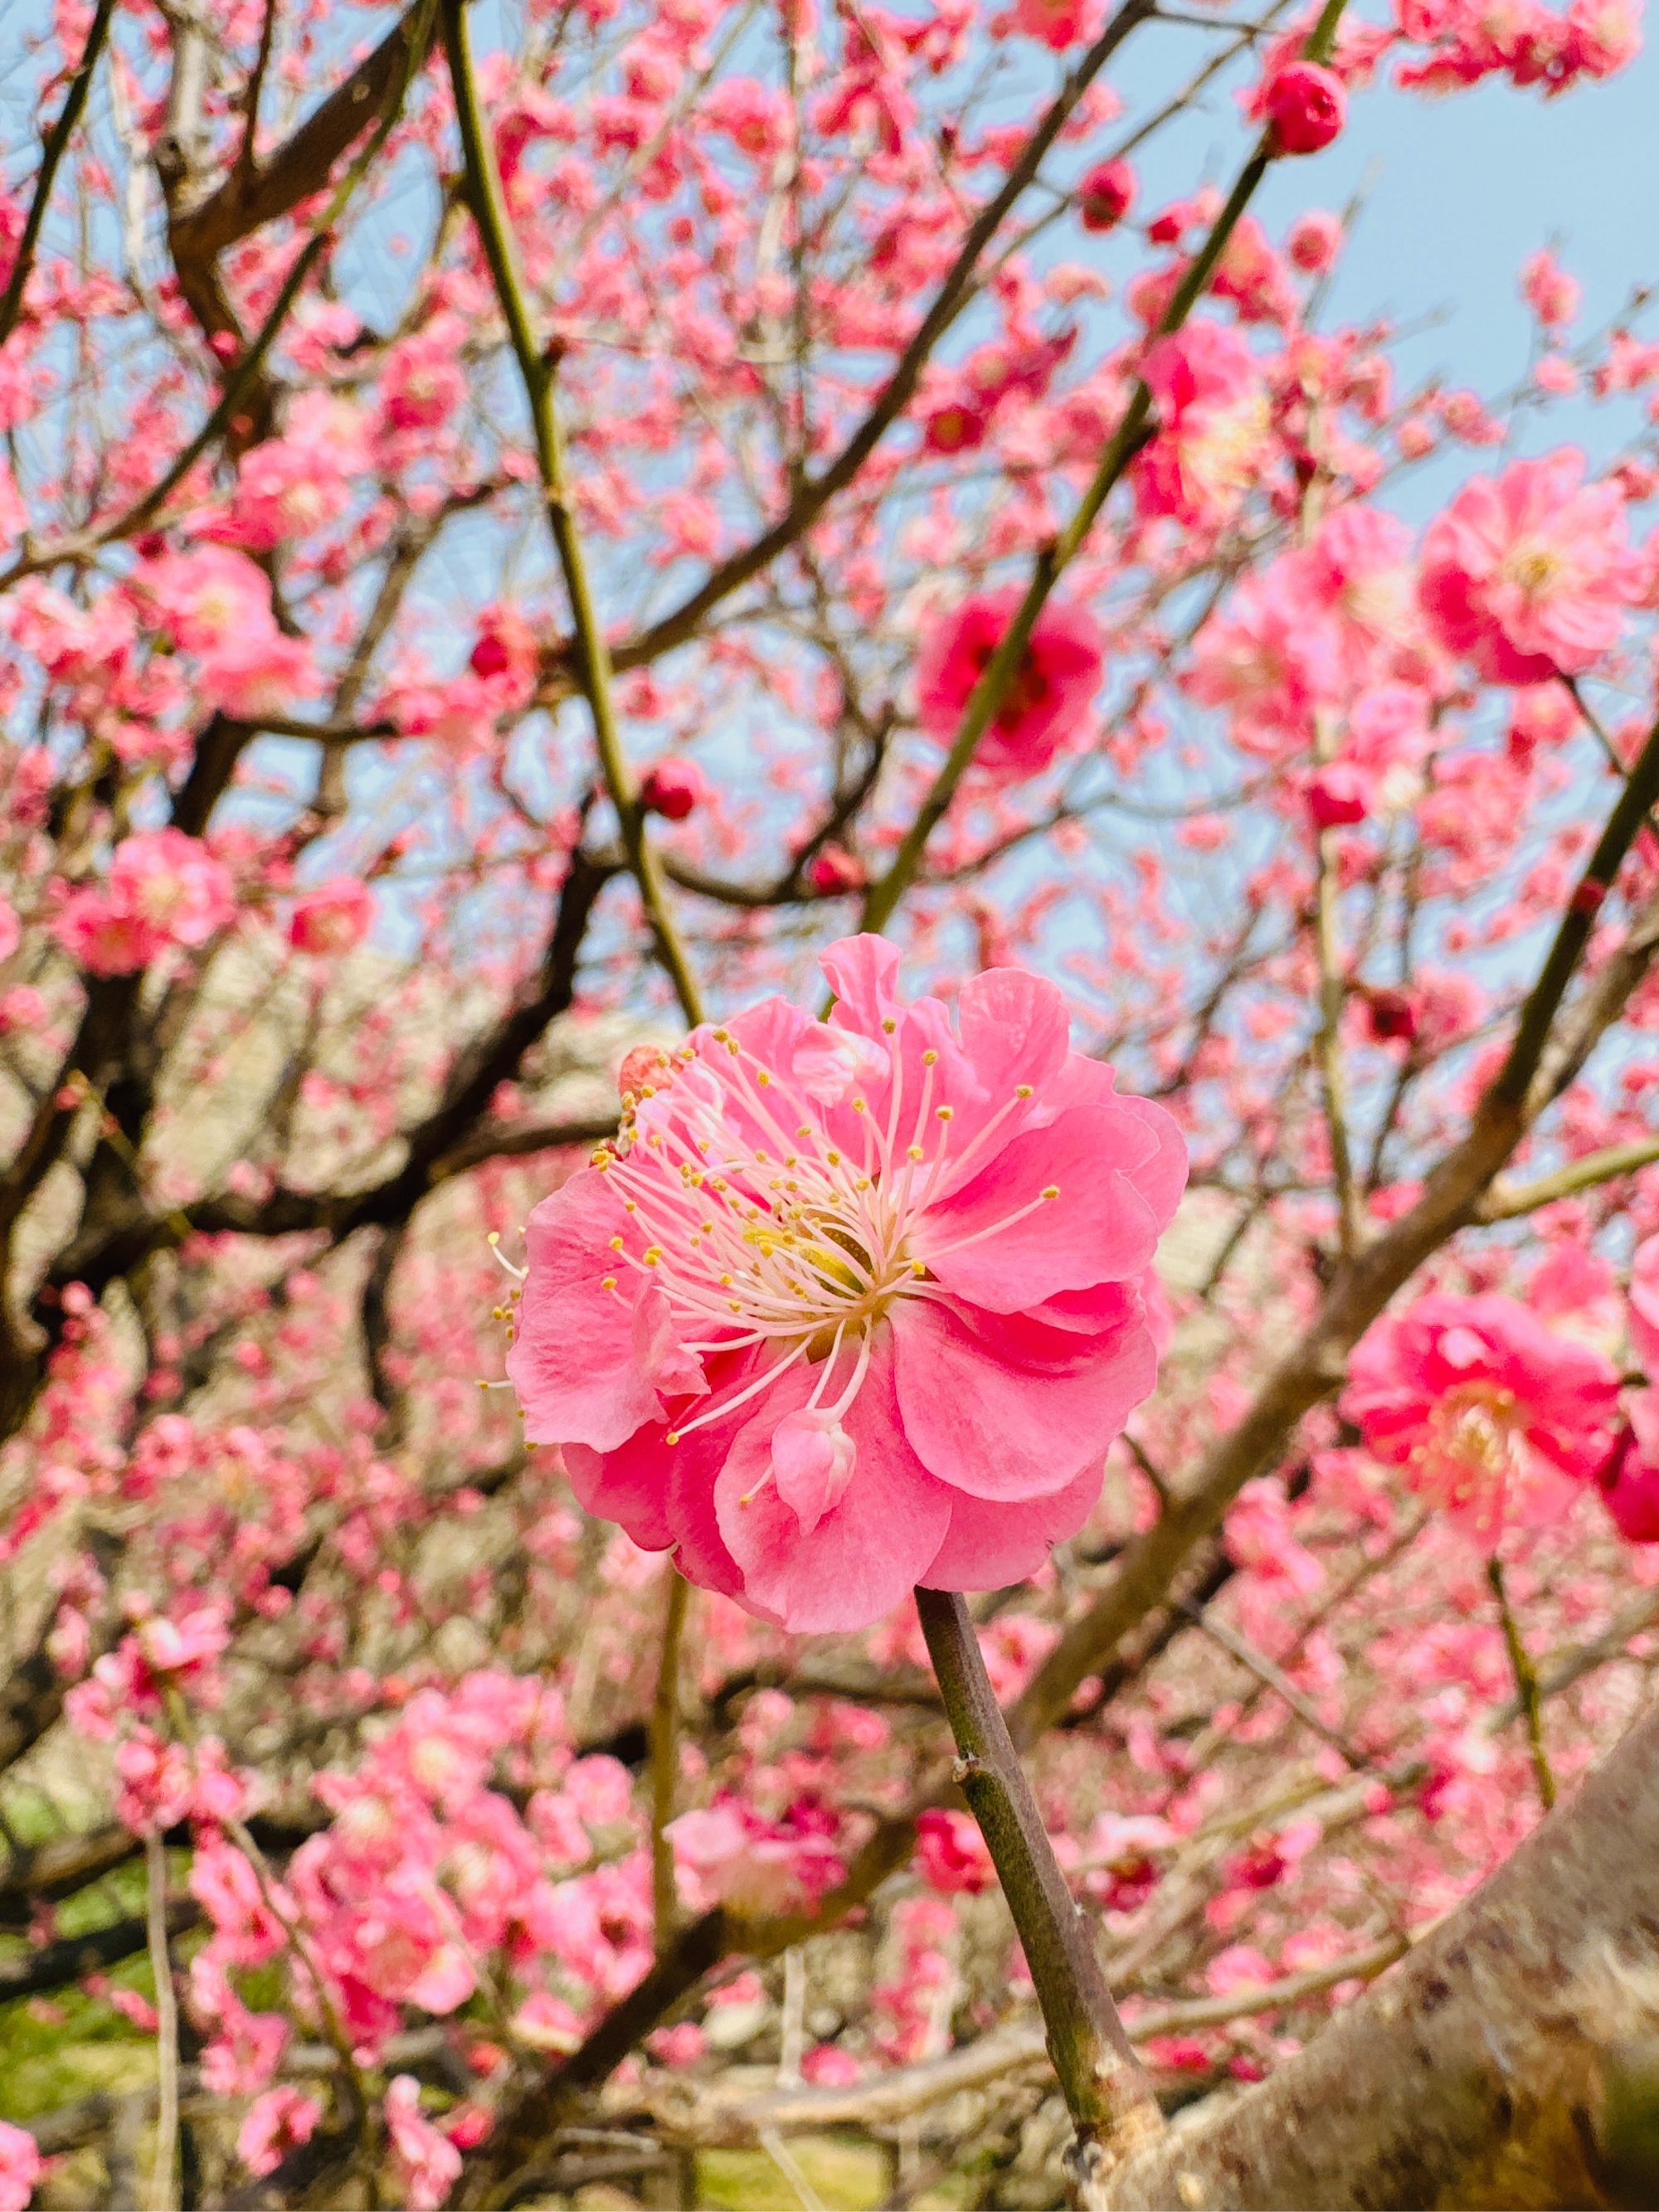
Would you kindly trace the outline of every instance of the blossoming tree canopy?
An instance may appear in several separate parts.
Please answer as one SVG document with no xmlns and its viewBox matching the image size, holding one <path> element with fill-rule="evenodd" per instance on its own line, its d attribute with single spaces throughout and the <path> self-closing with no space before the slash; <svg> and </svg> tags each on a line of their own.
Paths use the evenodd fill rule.
<svg viewBox="0 0 1659 2212">
<path fill-rule="evenodd" d="M 1436 332 L 1456 371 L 1422 373 L 1416 257 L 1376 302 L 1354 186 L 1408 102 L 1429 148 L 1462 143 L 1461 88 L 1485 85 L 1492 197 L 1589 130 L 1612 181 L 1641 33 L 1632 0 L 1166 8 L 1107 0 L 65 0 L 0 14 L 0 2212 L 75 2203 L 692 2202 L 741 2187 L 872 2201 L 895 2135 L 926 2145 L 909 2185 L 984 2204 L 1488 2202 L 1498 2173 L 1583 2204 L 1656 2201 L 1628 2131 L 1659 2037 L 1659 351 L 1652 270 L 1529 234 L 1512 245 L 1511 331 Z M 1471 198 L 1448 239 L 1474 289 L 1499 252 Z"/>
<path fill-rule="evenodd" d="M 836 1002 L 826 1024 L 774 999 L 691 1038 L 625 1099 L 622 1135 L 530 1215 L 527 1271 L 508 1370 L 536 1437 L 561 1444 L 578 1497 L 650 1549 L 670 1546 L 686 1576 L 797 1632 L 870 1626 L 918 1583 L 951 1589 L 1000 1588 L 1029 1575 L 1093 1510 L 1107 1449 L 1155 1381 L 1158 1304 L 1146 1296 L 1154 1251 L 1185 1183 L 1185 1146 L 1164 1108 L 1115 1094 L 1110 1069 L 1068 1048 L 1065 1001 L 1054 984 L 1016 969 L 988 969 L 962 987 L 959 1038 L 939 1000 L 898 1000 L 896 947 L 866 936 L 834 945 L 822 957 Z"/>
</svg>

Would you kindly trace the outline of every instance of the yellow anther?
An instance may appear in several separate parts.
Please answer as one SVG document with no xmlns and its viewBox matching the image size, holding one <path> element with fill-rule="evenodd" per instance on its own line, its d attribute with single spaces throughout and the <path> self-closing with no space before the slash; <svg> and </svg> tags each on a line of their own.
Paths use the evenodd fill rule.
<svg viewBox="0 0 1659 2212">
<path fill-rule="evenodd" d="M 939 1057 L 938 1049 L 929 1048 L 922 1055 L 923 1066 L 931 1066 L 936 1064 Z"/>
<path fill-rule="evenodd" d="M 769 1085 L 772 1079 L 769 1073 L 763 1069 L 757 1070 L 756 1079 L 758 1085 L 763 1087 Z"/>
<path fill-rule="evenodd" d="M 918 1259 L 912 1258 L 909 1264 L 913 1275 L 916 1279 L 923 1279 L 927 1273 L 926 1265 Z"/>
<path fill-rule="evenodd" d="M 501 1240 L 500 1231 L 492 1231 L 487 1234 L 486 1242 L 493 1248 L 499 1246 Z"/>
<path fill-rule="evenodd" d="M 642 1256 L 643 1263 L 654 1267 L 663 1256 L 661 1248 L 653 1245 L 647 1248 Z"/>
<path fill-rule="evenodd" d="M 1020 1085 L 1016 1086 L 1015 1094 L 1016 1097 L 1023 1100 L 1030 1097 L 1032 1094 L 1032 1086 L 1029 1085 Z"/>
<path fill-rule="evenodd" d="M 891 1035 L 895 1032 L 896 1025 L 896 1019 L 890 1017 L 882 1018 L 881 1027 L 885 1034 Z"/>
<path fill-rule="evenodd" d="M 1056 1185 L 1050 1185 L 1042 1189 L 1041 1195 L 1044 1200 L 1050 1200 L 1058 1198 L 1060 1194 L 1060 1188 Z"/>
<path fill-rule="evenodd" d="M 924 1156 L 923 1148 L 918 1145 L 913 1144 L 907 1148 L 907 1156 L 913 1161 L 921 1161 Z"/>
<path fill-rule="evenodd" d="M 607 1275 L 601 1279 L 601 1288 L 607 1291 L 614 1290 L 617 1286 L 617 1279 L 613 1275 Z"/>
<path fill-rule="evenodd" d="M 672 1446 L 677 1444 L 679 1440 L 679 1431 L 671 1430 L 666 1432 L 665 1440 L 667 1444 Z"/>
<path fill-rule="evenodd" d="M 936 1119 L 947 1122 L 953 1119 L 953 1109 L 948 1105 L 941 1105 L 935 1109 Z"/>
<path fill-rule="evenodd" d="M 726 1042 L 728 1053 L 734 1057 L 739 1055 L 740 1048 L 736 1041 L 728 1039 Z"/>
<path fill-rule="evenodd" d="M 605 1172 L 612 1163 L 613 1155 L 602 1146 L 591 1156 L 590 1164 L 599 1172 Z"/>
<path fill-rule="evenodd" d="M 623 1239 L 619 1236 L 615 1236 L 609 1242 L 609 1249 L 618 1251 L 623 1249 Z"/>
<path fill-rule="evenodd" d="M 722 1286 L 729 1286 L 734 1279 L 729 1273 L 722 1274 L 717 1279 Z"/>
<path fill-rule="evenodd" d="M 714 1029 L 711 1033 L 714 1042 L 728 1042 L 728 1033 L 723 1027 Z"/>
<path fill-rule="evenodd" d="M 827 1164 L 832 1166 L 838 1166 L 841 1163 L 841 1156 L 837 1151 L 830 1150 L 825 1155 Z"/>
</svg>

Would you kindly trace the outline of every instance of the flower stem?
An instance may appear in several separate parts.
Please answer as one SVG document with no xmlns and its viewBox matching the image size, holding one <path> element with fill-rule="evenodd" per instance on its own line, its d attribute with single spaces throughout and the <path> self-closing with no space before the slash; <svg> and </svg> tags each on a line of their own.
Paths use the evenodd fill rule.
<svg viewBox="0 0 1659 2212">
<path fill-rule="evenodd" d="M 650 1731 L 650 1765 L 652 1792 L 651 1848 L 655 1948 L 659 1957 L 672 1935 L 678 1911 L 672 1844 L 665 1832 L 673 1816 L 677 1759 L 676 1731 L 681 1650 L 690 1588 L 684 1576 L 670 1564 L 663 1639 L 653 1700 Z"/>
<path fill-rule="evenodd" d="M 1495 1554 L 1487 1560 L 1486 1575 L 1496 1600 L 1516 1685 L 1518 1701 L 1526 1721 L 1531 1756 L 1541 1803 L 1547 1812 L 1553 1808 L 1558 1793 L 1544 1744 L 1541 1723 L 1541 1703 L 1538 1678 L 1522 1638 L 1519 1626 L 1508 1601 L 1501 1562 Z"/>
<path fill-rule="evenodd" d="M 1094 2179 L 1164 2126 L 1151 2086 L 1134 2057 L 1097 1957 L 1090 1925 L 1070 1894 L 985 1670 L 973 1622 L 961 1595 L 918 1588 L 915 1601 L 959 1753 L 954 1774 L 984 1836 L 1020 1937 L 1042 2010 L 1048 2051 L 1076 2129 L 1075 2163 L 1083 2183 Z"/>
</svg>

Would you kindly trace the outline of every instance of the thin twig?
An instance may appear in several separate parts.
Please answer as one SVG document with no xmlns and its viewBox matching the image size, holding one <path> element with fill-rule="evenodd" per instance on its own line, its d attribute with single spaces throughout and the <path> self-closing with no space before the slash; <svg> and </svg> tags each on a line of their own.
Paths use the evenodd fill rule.
<svg viewBox="0 0 1659 2212">
<path fill-rule="evenodd" d="M 677 1775 L 677 1730 L 680 1657 L 690 1587 L 684 1576 L 670 1563 L 662 1644 L 654 1693 L 650 1730 L 650 1762 L 652 1794 L 651 1850 L 655 1945 L 659 1954 L 673 1931 L 678 1915 L 673 1847 L 665 1830 L 673 1818 Z"/>
<path fill-rule="evenodd" d="M 0 347 L 9 339 L 21 313 L 25 289 L 58 170 L 84 107 L 94 71 L 105 43 L 117 0 L 100 0 L 88 32 L 80 63 L 70 82 L 62 109 L 45 140 L 35 189 L 0 303 Z"/>
<path fill-rule="evenodd" d="M 1539 1681 L 1506 1593 L 1502 1562 L 1495 1553 L 1487 1560 L 1486 1575 L 1496 1601 L 1521 1707 L 1526 1721 L 1530 1753 L 1540 1799 L 1547 1813 L 1556 1802 L 1556 1787 L 1543 1740 Z"/>
<path fill-rule="evenodd" d="M 155 1980 L 157 2026 L 158 2104 L 155 2148 L 146 2212 L 168 2212 L 176 2203 L 174 2183 L 179 2123 L 179 2088 L 178 2012 L 172 1972 L 167 1913 L 166 1849 L 159 1832 L 146 1839 L 148 1948 Z"/>
<path fill-rule="evenodd" d="M 984 1668 L 975 1628 L 960 1594 L 918 1588 L 915 1604 L 958 1750 L 954 1776 L 979 1823 L 1020 1937 L 1042 2007 L 1049 2053 L 1076 2130 L 1078 2165 L 1084 2173 L 1097 2174 L 1163 2128 L 1162 2114 L 1127 2039 L 1096 1954 L 1091 1928 L 1068 1890 Z"/>
<path fill-rule="evenodd" d="M 593 603 L 568 480 L 562 433 L 553 400 L 553 368 L 533 336 L 490 140 L 479 113 L 464 0 L 442 0 L 444 35 L 466 167 L 468 198 L 528 402 L 548 518 L 570 601 L 580 687 L 588 703 L 604 780 L 617 814 L 625 853 L 662 961 L 688 1024 L 695 1026 L 703 1019 L 701 997 L 671 913 L 660 866 L 647 838 L 637 787 L 623 746 L 611 697 L 610 652 Z"/>
</svg>

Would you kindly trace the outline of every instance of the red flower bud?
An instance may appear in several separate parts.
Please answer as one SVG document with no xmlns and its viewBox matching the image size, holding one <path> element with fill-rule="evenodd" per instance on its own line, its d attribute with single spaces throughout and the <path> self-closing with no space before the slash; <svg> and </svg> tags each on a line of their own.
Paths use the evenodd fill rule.
<svg viewBox="0 0 1659 2212">
<path fill-rule="evenodd" d="M 641 800 L 646 809 L 673 821 L 683 820 L 709 796 L 706 779 L 694 763 L 678 757 L 665 757 L 648 768 L 641 783 Z"/>
<path fill-rule="evenodd" d="M 1123 219 L 1134 198 L 1136 189 L 1135 173 L 1127 161 L 1113 160 L 1097 165 L 1085 174 L 1077 186 L 1077 199 L 1081 222 L 1086 230 L 1100 232 L 1110 229 Z"/>
<path fill-rule="evenodd" d="M 827 896 L 841 895 L 863 888 L 866 873 L 858 860 L 839 846 L 829 845 L 814 856 L 807 869 L 808 880 L 813 889 Z"/>
<path fill-rule="evenodd" d="M 1343 83 L 1333 70 L 1321 64 L 1303 61 L 1290 64 L 1276 75 L 1267 90 L 1265 108 L 1279 153 L 1297 155 L 1315 153 L 1328 145 L 1338 136 L 1346 123 L 1346 99 Z"/>
<path fill-rule="evenodd" d="M 1417 1011 L 1410 997 L 1401 990 L 1381 988 L 1368 992 L 1365 1001 L 1370 1036 L 1373 1042 L 1402 1040 L 1409 1042 L 1416 1036 L 1418 1027 Z"/>
</svg>

